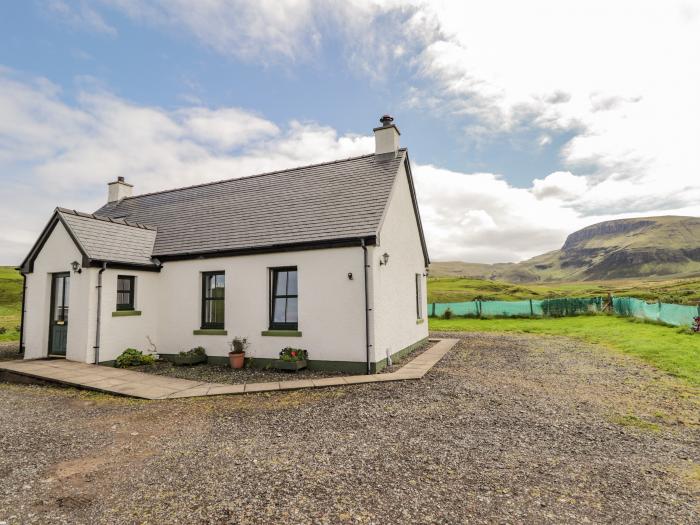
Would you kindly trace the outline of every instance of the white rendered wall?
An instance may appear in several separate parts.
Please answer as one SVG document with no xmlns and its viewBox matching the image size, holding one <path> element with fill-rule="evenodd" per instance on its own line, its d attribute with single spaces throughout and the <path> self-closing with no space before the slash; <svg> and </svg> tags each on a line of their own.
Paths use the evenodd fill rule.
<svg viewBox="0 0 700 525">
<path fill-rule="evenodd" d="M 62 224 L 58 223 L 44 245 L 34 263 L 34 271 L 27 275 L 24 328 L 25 359 L 34 359 L 47 357 L 48 351 L 51 287 L 51 273 L 70 272 L 69 310 L 67 338 L 67 359 L 85 362 L 92 347 L 89 337 L 95 334 L 90 322 L 94 315 L 90 313 L 94 302 L 93 297 L 95 270 L 86 268 L 79 274 L 71 272 L 71 262 L 82 261 L 82 256 Z"/>
<path fill-rule="evenodd" d="M 312 360 L 365 362 L 365 335 L 363 265 L 363 252 L 359 246 L 354 247 L 265 254 L 212 259 L 200 259 L 166 262 L 158 277 L 160 289 L 158 348 L 159 353 L 174 353 L 202 345 L 210 356 L 226 356 L 229 350 L 228 342 L 235 336 L 247 337 L 251 343 L 247 352 L 249 357 L 264 358 L 276 358 L 283 347 L 292 346 L 308 350 Z M 269 329 L 269 268 L 295 265 L 298 269 L 299 309 L 299 328 L 303 337 L 262 336 L 261 332 Z M 227 335 L 194 335 L 193 330 L 199 329 L 201 324 L 201 272 L 225 270 L 225 327 Z M 347 278 L 350 271 L 354 280 Z"/>
<path fill-rule="evenodd" d="M 375 361 L 379 361 L 386 357 L 387 350 L 393 354 L 423 339 L 428 337 L 426 278 L 425 262 L 407 177 L 403 164 L 396 180 L 379 237 L 380 244 L 372 249 L 372 282 L 374 317 L 373 338 Z M 416 274 L 421 274 L 423 323 L 417 323 L 415 282 Z M 390 257 L 387 265 L 379 265 L 381 257 L 384 253 L 388 253 Z"/>
<path fill-rule="evenodd" d="M 99 362 L 113 360 L 127 348 L 134 348 L 144 351 L 151 349 L 147 339 L 149 336 L 153 343 L 158 346 L 158 331 L 159 311 L 161 307 L 161 294 L 159 276 L 157 272 L 112 269 L 108 267 L 102 274 L 102 296 Z M 117 293 L 117 279 L 118 275 L 135 276 L 134 310 L 142 312 L 140 316 L 115 316 L 111 315 L 116 311 Z"/>
</svg>

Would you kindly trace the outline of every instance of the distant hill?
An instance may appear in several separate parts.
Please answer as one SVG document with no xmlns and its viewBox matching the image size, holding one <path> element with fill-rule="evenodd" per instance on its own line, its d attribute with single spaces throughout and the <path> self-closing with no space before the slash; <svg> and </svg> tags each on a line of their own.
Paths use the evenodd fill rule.
<svg viewBox="0 0 700 525">
<path fill-rule="evenodd" d="M 561 249 L 546 253 L 520 263 L 482 264 L 455 262 L 433 262 L 430 268 L 432 276 L 466 277 L 522 283 L 556 281 L 582 281 L 636 278 L 680 278 L 700 275 L 700 217 L 662 216 L 608 221 L 592 225 L 569 235 Z"/>
</svg>

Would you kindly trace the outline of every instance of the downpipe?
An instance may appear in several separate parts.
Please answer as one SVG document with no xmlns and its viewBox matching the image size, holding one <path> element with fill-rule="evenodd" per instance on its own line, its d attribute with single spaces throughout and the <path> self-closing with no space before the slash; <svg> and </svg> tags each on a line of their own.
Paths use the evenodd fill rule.
<svg viewBox="0 0 700 525">
<path fill-rule="evenodd" d="M 102 289 L 102 275 L 107 267 L 107 263 L 103 262 L 102 266 L 98 273 L 97 294 L 97 308 L 96 331 L 94 351 L 95 357 L 95 364 L 99 365 L 100 340 L 101 320 L 101 311 Z"/>
<path fill-rule="evenodd" d="M 369 330 L 370 316 L 368 284 L 368 253 L 366 244 L 364 239 L 361 239 L 361 246 L 363 250 L 364 285 L 365 318 L 365 328 L 366 350 L 366 374 L 371 375 L 370 339 Z"/>
</svg>

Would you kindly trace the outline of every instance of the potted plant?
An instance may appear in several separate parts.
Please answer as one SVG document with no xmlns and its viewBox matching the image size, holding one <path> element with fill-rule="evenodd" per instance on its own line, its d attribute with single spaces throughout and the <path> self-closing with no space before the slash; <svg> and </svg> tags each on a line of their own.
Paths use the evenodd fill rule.
<svg viewBox="0 0 700 525">
<path fill-rule="evenodd" d="M 287 347 L 280 351 L 280 356 L 278 360 L 273 361 L 273 368 L 284 370 L 289 370 L 296 371 L 307 367 L 308 363 L 308 354 L 307 350 Z"/>
<path fill-rule="evenodd" d="M 205 349 L 200 346 L 191 349 L 188 351 L 180 351 L 178 355 L 173 356 L 172 361 L 174 365 L 192 366 L 197 364 L 207 362 L 207 357 Z"/>
<path fill-rule="evenodd" d="M 249 344 L 246 337 L 235 337 L 229 344 L 231 350 L 228 355 L 231 368 L 240 369 L 244 367 L 245 359 L 245 351 Z"/>
</svg>

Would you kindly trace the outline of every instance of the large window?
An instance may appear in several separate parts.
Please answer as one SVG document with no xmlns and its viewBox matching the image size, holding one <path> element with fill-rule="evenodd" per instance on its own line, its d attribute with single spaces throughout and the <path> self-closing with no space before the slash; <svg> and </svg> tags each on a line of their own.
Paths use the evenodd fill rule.
<svg viewBox="0 0 700 525">
<path fill-rule="evenodd" d="M 419 320 L 423 319 L 423 311 L 422 288 L 422 274 L 415 274 L 416 299 L 416 307 L 417 319 Z"/>
<path fill-rule="evenodd" d="M 116 308 L 118 311 L 129 310 L 134 310 L 135 276 L 127 276 L 119 275 L 117 278 L 117 301 Z"/>
<path fill-rule="evenodd" d="M 285 268 L 275 268 L 271 270 L 270 324 L 270 329 L 294 330 L 298 330 L 298 302 L 297 267 L 287 267 Z"/>
<path fill-rule="evenodd" d="M 206 272 L 202 274 L 202 322 L 201 327 L 204 329 L 224 329 L 224 320 L 225 282 L 225 277 L 224 272 Z"/>
</svg>

